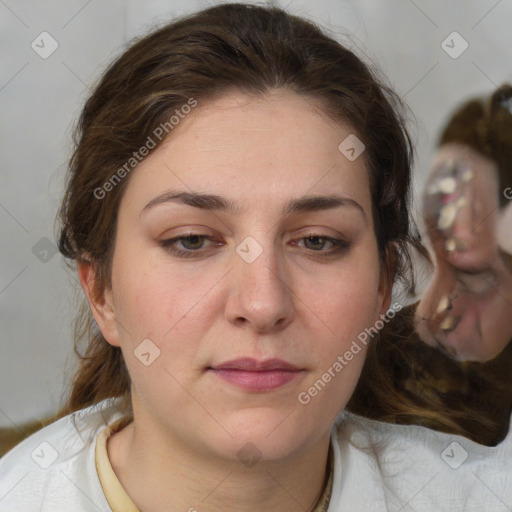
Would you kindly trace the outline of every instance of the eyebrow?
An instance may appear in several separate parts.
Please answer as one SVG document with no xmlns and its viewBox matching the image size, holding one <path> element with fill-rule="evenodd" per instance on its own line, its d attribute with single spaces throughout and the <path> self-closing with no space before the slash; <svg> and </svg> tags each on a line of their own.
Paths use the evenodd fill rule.
<svg viewBox="0 0 512 512">
<path fill-rule="evenodd" d="M 203 194 L 191 192 L 179 191 L 169 191 L 152 199 L 141 211 L 141 215 L 145 212 L 153 208 L 158 205 L 171 202 L 178 202 L 204 210 L 209 211 L 223 211 L 235 215 L 239 215 L 245 211 L 245 208 L 231 200 L 221 196 L 212 194 Z M 344 206 L 352 207 L 360 211 L 366 221 L 366 215 L 362 206 L 356 201 L 348 197 L 335 194 L 325 195 L 304 196 L 288 201 L 284 206 L 282 211 L 283 215 L 289 215 L 293 214 L 326 210 Z"/>
</svg>

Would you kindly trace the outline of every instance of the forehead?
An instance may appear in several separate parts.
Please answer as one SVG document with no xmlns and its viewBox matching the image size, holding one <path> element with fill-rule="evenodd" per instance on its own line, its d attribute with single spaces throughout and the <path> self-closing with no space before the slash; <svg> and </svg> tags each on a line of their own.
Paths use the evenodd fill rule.
<svg viewBox="0 0 512 512">
<path fill-rule="evenodd" d="M 316 99 L 283 90 L 257 96 L 234 92 L 216 99 L 202 102 L 189 114 L 183 117 L 164 142 L 144 159 L 133 174 L 127 193 L 147 196 L 166 188 L 179 187 L 196 191 L 201 190 L 228 196 L 238 199 L 267 201 L 272 197 L 287 195 L 302 195 L 310 191 L 316 193 L 338 191 L 361 202 L 370 201 L 369 183 L 364 154 L 352 161 L 338 148 L 354 131 L 348 124 L 334 121 L 324 113 L 324 105 Z"/>
</svg>

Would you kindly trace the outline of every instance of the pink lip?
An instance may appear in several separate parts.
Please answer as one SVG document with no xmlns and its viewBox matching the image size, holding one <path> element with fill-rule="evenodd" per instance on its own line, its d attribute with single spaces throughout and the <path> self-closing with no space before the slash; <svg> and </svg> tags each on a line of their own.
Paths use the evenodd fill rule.
<svg viewBox="0 0 512 512">
<path fill-rule="evenodd" d="M 302 374 L 302 370 L 295 366 L 285 361 L 278 359 L 272 359 L 261 361 L 250 358 L 242 358 L 234 360 L 228 361 L 215 366 L 209 369 L 216 375 L 222 379 L 236 386 L 248 391 L 259 392 L 270 391 L 281 387 L 290 382 Z"/>
</svg>

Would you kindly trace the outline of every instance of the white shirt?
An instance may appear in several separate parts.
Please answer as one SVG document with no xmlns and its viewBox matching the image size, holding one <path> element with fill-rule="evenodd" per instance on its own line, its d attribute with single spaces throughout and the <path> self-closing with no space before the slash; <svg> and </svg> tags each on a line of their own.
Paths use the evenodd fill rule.
<svg viewBox="0 0 512 512">
<path fill-rule="evenodd" d="M 465 438 L 441 433 L 417 426 L 393 425 L 369 420 L 344 411 L 334 426 L 331 438 L 334 456 L 333 486 L 328 512 L 354 511 L 411 512 L 457 511 L 502 512 L 512 510 L 512 437 L 510 430 L 505 440 L 495 447 L 482 446 Z M 0 459 L 0 512 L 112 512 L 99 481 L 95 463 L 96 438 L 105 427 L 122 417 L 115 400 L 107 400 L 101 403 L 65 417 L 33 434 Z"/>
</svg>

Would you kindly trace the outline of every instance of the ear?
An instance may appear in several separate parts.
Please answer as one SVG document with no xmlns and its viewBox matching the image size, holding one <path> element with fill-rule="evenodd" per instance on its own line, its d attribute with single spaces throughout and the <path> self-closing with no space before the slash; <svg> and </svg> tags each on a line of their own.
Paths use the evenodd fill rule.
<svg viewBox="0 0 512 512">
<path fill-rule="evenodd" d="M 120 341 L 118 328 L 116 320 L 112 291 L 104 286 L 99 286 L 97 279 L 95 264 L 90 261 L 82 261 L 78 263 L 78 273 L 81 285 L 90 307 L 91 311 L 104 338 L 113 346 L 120 346 Z"/>
</svg>

